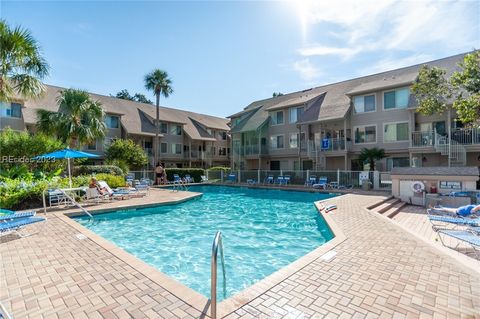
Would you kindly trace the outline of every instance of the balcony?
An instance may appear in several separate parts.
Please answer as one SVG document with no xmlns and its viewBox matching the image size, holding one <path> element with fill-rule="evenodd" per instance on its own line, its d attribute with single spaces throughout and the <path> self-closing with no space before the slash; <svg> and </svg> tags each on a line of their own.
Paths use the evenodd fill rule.
<svg viewBox="0 0 480 319">
<path fill-rule="evenodd" d="M 311 139 L 308 143 L 308 151 L 318 151 L 316 150 L 323 152 L 343 152 L 348 151 L 351 147 L 351 142 L 352 141 L 348 140 L 346 142 L 344 138 L 332 138 L 328 139 L 328 145 L 323 145 L 327 147 L 322 147 L 322 141 L 316 144 Z"/>
<path fill-rule="evenodd" d="M 480 145 L 480 128 L 472 128 L 470 129 L 453 129 L 451 132 L 451 139 L 457 143 L 465 146 L 472 145 Z M 411 148 L 426 148 L 435 146 L 435 131 L 413 131 L 411 137 Z"/>
<path fill-rule="evenodd" d="M 433 147 L 435 144 L 435 132 L 433 131 L 413 131 L 411 137 L 411 147 L 416 148 L 420 148 Z"/>
</svg>

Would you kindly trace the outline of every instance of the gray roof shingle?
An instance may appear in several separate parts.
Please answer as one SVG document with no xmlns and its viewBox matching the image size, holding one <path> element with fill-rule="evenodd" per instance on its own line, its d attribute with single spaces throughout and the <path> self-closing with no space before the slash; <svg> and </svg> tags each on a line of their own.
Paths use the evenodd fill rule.
<svg viewBox="0 0 480 319">
<path fill-rule="evenodd" d="M 392 168 L 391 175 L 432 175 L 455 176 L 479 176 L 479 168 L 474 166 L 470 167 L 400 167 Z"/>
</svg>

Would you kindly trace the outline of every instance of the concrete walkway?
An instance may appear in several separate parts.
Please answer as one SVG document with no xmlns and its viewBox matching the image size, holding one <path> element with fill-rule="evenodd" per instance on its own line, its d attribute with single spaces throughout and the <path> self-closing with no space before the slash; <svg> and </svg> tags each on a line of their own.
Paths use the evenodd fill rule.
<svg viewBox="0 0 480 319">
<path fill-rule="evenodd" d="M 236 301 L 234 297 L 221 304 L 218 311 L 229 318 L 323 318 L 473 318 L 480 313 L 480 274 L 458 263 L 449 255 L 442 253 L 427 243 L 416 238 L 390 221 L 367 211 L 365 207 L 384 197 L 377 196 L 346 195 L 329 200 L 338 204 L 338 209 L 329 216 L 345 235 L 345 239 L 334 248 L 336 254 L 333 259 L 325 260 L 320 257 L 310 260 L 283 280 L 251 300 Z M 207 305 L 205 297 L 185 288 L 172 289 L 172 280 L 105 241 L 99 240 L 62 215 L 51 217 L 45 225 L 32 226 L 31 230 L 44 226 L 42 233 L 22 239 L 10 238 L 0 241 L 0 299 L 17 318 L 198 318 Z"/>
</svg>

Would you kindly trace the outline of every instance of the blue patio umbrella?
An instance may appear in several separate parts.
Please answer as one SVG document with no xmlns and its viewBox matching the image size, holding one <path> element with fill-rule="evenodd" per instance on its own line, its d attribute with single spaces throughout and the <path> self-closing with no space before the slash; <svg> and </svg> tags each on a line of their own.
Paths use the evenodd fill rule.
<svg viewBox="0 0 480 319">
<path fill-rule="evenodd" d="M 71 149 L 67 147 L 67 148 L 49 153 L 37 156 L 32 159 L 38 160 L 39 159 L 67 159 L 68 164 L 69 184 L 70 188 L 72 188 L 71 172 L 70 165 L 70 159 L 75 158 L 95 158 L 100 156 L 98 155 L 89 153 L 81 151 Z"/>
</svg>

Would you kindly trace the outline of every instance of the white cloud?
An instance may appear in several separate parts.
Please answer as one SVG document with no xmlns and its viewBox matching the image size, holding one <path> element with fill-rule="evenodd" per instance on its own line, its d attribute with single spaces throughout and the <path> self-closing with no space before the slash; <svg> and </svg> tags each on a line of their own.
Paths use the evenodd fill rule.
<svg viewBox="0 0 480 319">
<path fill-rule="evenodd" d="M 317 79 L 321 74 L 321 70 L 313 65 L 307 57 L 306 59 L 300 60 L 293 63 L 292 68 L 295 72 L 297 72 L 302 80 L 308 83 L 310 83 Z"/>
<path fill-rule="evenodd" d="M 371 74 L 399 68 L 417 64 L 428 61 L 433 60 L 432 56 L 428 54 L 416 54 L 402 58 L 387 58 L 380 60 L 373 65 L 370 65 L 366 68 L 360 71 L 360 74 Z"/>
<path fill-rule="evenodd" d="M 303 0 L 308 9 L 302 11 L 306 16 L 301 17 L 302 22 L 306 20 L 306 30 L 313 27 L 318 28 L 332 25 L 339 30 L 333 32 L 337 41 L 336 46 L 327 46 L 314 40 L 313 45 L 305 35 L 305 45 L 297 51 L 303 56 L 314 56 L 337 55 L 347 59 L 361 53 L 369 52 L 392 51 L 409 51 L 416 52 L 433 46 L 453 50 L 467 50 L 479 45 L 480 17 L 473 13 L 480 11 L 480 1 L 440 1 L 434 0 L 412 1 L 396 1 L 392 0 L 372 1 L 347 0 L 341 1 L 321 1 Z M 332 35 L 331 31 L 327 34 Z"/>
</svg>

